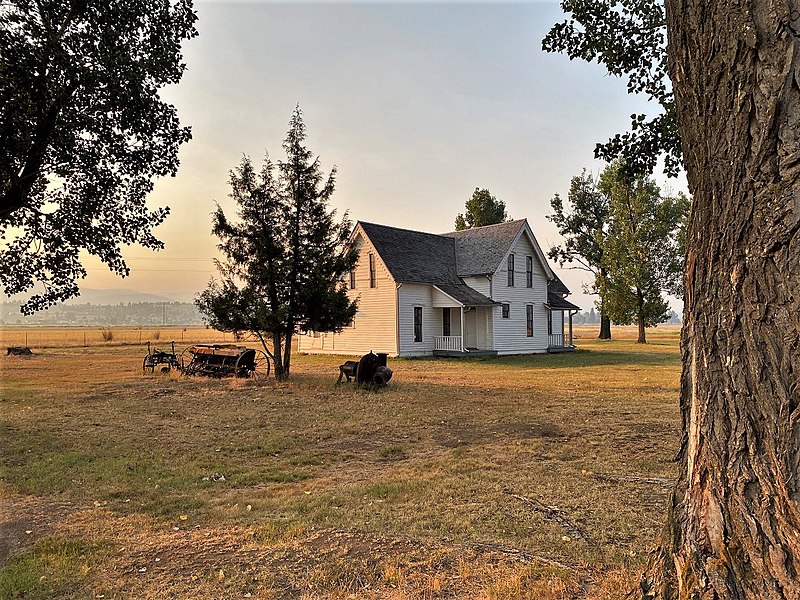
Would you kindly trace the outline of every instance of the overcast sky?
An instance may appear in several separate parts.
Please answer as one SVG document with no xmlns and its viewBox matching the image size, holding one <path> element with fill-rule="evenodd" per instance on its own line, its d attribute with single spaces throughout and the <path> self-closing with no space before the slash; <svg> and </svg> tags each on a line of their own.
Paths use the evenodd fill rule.
<svg viewBox="0 0 800 600">
<path fill-rule="evenodd" d="M 153 206 L 169 205 L 173 212 L 156 233 L 168 246 L 160 254 L 133 247 L 126 252 L 133 275 L 121 281 L 96 261 L 86 260 L 90 275 L 81 285 L 88 288 L 127 288 L 147 292 L 195 292 L 204 288 L 213 270 L 216 243 L 209 230 L 215 200 L 233 212 L 227 185 L 228 173 L 245 153 L 259 162 L 268 150 L 273 160 L 282 158 L 281 146 L 294 105 L 301 105 L 309 135 L 308 144 L 327 170 L 335 164 L 339 171 L 333 205 L 351 218 L 430 232 L 449 232 L 475 187 L 487 188 L 505 202 L 512 218 L 527 218 L 544 250 L 561 239 L 546 217 L 553 194 L 566 195 L 570 178 L 586 168 L 597 175 L 604 165 L 593 159 L 593 145 L 626 128 L 631 113 L 648 111 L 644 99 L 627 96 L 624 81 L 606 75 L 601 67 L 541 52 L 541 40 L 551 25 L 563 17 L 556 2 L 493 4 L 273 3 L 197 2 L 199 36 L 185 45 L 186 73 L 180 85 L 165 91 L 163 96 L 177 106 L 182 122 L 192 126 L 193 140 L 182 148 L 179 176 L 158 182 L 149 202 Z M 582 273 L 560 271 L 576 302 L 588 310 L 592 301 L 581 294 Z M 684 183 L 671 180 L 673 190 L 686 188 Z"/>
</svg>

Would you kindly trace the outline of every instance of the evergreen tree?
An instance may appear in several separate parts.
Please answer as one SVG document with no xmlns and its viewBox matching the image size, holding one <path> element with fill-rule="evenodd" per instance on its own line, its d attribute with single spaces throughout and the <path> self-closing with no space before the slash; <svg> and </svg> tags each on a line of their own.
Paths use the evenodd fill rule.
<svg viewBox="0 0 800 600">
<path fill-rule="evenodd" d="M 477 186 L 470 199 L 466 200 L 465 207 L 466 211 L 457 215 L 455 222 L 455 229 L 459 231 L 471 228 L 501 223 L 509 219 L 506 210 L 506 205 L 502 200 L 498 200 L 490 193 L 488 189 L 479 189 Z"/>
<path fill-rule="evenodd" d="M 248 157 L 243 158 L 237 170 L 230 173 L 231 195 L 238 205 L 238 222 L 229 221 L 219 206 L 215 214 L 213 233 L 220 238 L 219 248 L 226 258 L 218 263 L 220 279 L 211 281 L 208 288 L 197 297 L 197 304 L 209 323 L 217 329 L 238 334 L 248 333 L 260 340 L 265 351 L 274 363 L 276 378 L 282 380 L 290 376 L 292 336 L 307 331 L 335 332 L 350 324 L 355 316 L 356 306 L 348 297 L 341 278 L 355 266 L 357 255 L 348 244 L 351 224 L 346 217 L 337 223 L 335 211 L 327 207 L 334 189 L 335 167 L 325 179 L 318 160 L 305 146 L 306 132 L 301 112 L 298 106 L 294 111 L 283 147 L 287 158 L 276 167 L 268 158 L 257 175 Z"/>
<path fill-rule="evenodd" d="M 563 200 L 557 193 L 550 201 L 553 213 L 546 218 L 557 226 L 559 232 L 565 239 L 563 246 L 553 246 L 547 255 L 561 266 L 569 263 L 574 268 L 592 273 L 593 281 L 588 293 L 601 295 L 597 305 L 601 313 L 599 339 L 611 339 L 611 322 L 608 316 L 603 295 L 600 292 L 605 289 L 602 283 L 606 276 L 606 268 L 604 264 L 604 243 L 607 236 L 610 222 L 610 210 L 608 197 L 598 190 L 591 175 L 584 170 L 581 174 L 572 178 L 568 195 L 569 209 L 565 208 Z"/>
<path fill-rule="evenodd" d="M 606 274 L 600 281 L 600 291 L 609 317 L 618 324 L 638 324 L 638 343 L 646 343 L 646 329 L 666 320 L 669 313 L 669 304 L 662 296 L 662 291 L 680 294 L 684 262 L 681 230 L 689 209 L 689 201 L 683 194 L 674 198 L 662 197 L 656 182 L 642 176 L 630 177 L 623 160 L 617 160 L 606 168 L 600 178 L 598 188 L 609 200 L 611 226 L 603 245 L 603 264 Z"/>
</svg>

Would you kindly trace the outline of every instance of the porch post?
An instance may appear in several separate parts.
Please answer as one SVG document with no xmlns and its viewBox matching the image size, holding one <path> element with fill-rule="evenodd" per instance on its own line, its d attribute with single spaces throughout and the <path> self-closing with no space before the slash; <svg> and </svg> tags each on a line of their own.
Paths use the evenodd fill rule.
<svg viewBox="0 0 800 600">
<path fill-rule="evenodd" d="M 463 304 L 460 308 L 461 326 L 461 335 L 460 352 L 464 352 L 465 329 L 464 328 L 465 321 L 464 316 L 464 307 Z"/>
<path fill-rule="evenodd" d="M 573 311 L 569 311 L 569 346 L 573 346 L 573 317 L 574 313 Z"/>
</svg>

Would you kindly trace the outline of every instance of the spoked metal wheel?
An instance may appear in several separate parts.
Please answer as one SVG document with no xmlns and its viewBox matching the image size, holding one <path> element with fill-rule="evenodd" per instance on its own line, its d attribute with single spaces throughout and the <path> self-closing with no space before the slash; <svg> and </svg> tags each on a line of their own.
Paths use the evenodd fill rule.
<svg viewBox="0 0 800 600">
<path fill-rule="evenodd" d="M 237 361 L 235 372 L 236 378 L 243 377 L 258 380 L 266 379 L 270 375 L 271 365 L 269 358 L 262 350 L 251 350 L 242 354 Z"/>
<path fill-rule="evenodd" d="M 144 357 L 142 366 L 143 374 L 154 373 L 155 363 L 150 355 Z"/>
</svg>

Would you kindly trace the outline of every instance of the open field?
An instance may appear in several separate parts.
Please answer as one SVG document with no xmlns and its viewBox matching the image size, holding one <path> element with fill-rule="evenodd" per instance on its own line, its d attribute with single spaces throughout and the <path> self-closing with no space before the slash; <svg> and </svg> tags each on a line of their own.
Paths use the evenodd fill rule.
<svg viewBox="0 0 800 600">
<path fill-rule="evenodd" d="M 0 598 L 54 598 L 474 598 L 499 599 L 620 598 L 632 586 L 662 523 L 679 435 L 678 382 L 680 369 L 676 327 L 648 331 L 651 344 L 641 348 L 629 339 L 597 342 L 594 328 L 580 329 L 576 354 L 465 360 L 392 360 L 395 377 L 387 390 L 373 394 L 334 384 L 340 357 L 297 356 L 290 384 L 188 379 L 175 375 L 141 375 L 142 346 L 65 344 L 36 350 L 34 358 L 0 357 Z M 616 337 L 629 337 L 632 332 L 616 328 Z"/>
</svg>

